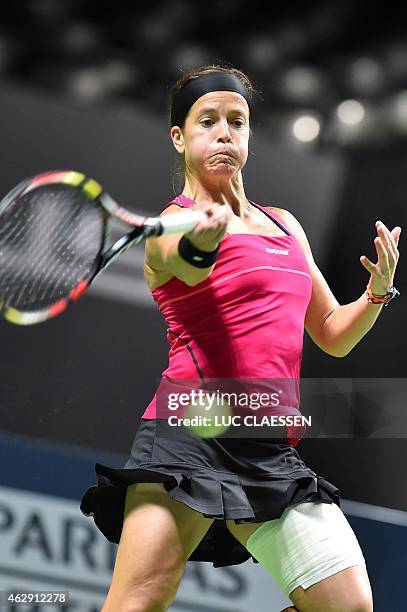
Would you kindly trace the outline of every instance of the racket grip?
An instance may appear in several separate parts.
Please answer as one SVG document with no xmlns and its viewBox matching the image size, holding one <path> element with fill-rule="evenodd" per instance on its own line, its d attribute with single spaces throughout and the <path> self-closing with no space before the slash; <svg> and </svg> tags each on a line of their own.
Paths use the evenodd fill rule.
<svg viewBox="0 0 407 612">
<path fill-rule="evenodd" d="M 186 211 L 182 214 L 175 214 L 167 215 L 154 220 L 159 222 L 160 227 L 161 225 L 161 231 L 155 235 L 163 235 L 182 232 L 186 232 L 192 230 L 200 221 L 204 219 L 206 215 L 203 211 Z"/>
</svg>

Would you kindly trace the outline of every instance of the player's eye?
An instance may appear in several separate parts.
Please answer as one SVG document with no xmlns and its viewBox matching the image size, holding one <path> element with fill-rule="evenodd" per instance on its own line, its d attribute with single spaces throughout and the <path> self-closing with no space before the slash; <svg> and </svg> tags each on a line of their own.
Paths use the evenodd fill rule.
<svg viewBox="0 0 407 612">
<path fill-rule="evenodd" d="M 210 118 L 203 118 L 200 123 L 205 127 L 210 127 L 214 124 L 214 120 Z"/>
</svg>

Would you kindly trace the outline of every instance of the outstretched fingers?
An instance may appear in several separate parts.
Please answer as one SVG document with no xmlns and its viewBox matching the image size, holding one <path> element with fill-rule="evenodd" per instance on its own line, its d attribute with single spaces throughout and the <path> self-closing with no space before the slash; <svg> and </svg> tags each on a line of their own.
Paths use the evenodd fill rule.
<svg viewBox="0 0 407 612">
<path fill-rule="evenodd" d="M 366 268 L 378 285 L 388 286 L 392 282 L 399 257 L 398 245 L 401 229 L 398 225 L 391 232 L 381 221 L 377 221 L 376 224 L 377 235 L 374 240 L 375 247 L 377 252 L 378 260 L 376 264 L 371 261 L 367 256 L 363 255 L 360 258 L 361 264 Z"/>
</svg>

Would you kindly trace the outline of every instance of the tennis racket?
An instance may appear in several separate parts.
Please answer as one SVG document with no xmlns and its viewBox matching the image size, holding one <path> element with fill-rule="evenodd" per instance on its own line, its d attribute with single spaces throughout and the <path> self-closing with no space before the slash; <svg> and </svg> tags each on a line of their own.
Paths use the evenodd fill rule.
<svg viewBox="0 0 407 612">
<path fill-rule="evenodd" d="M 77 171 L 58 170 L 42 173 L 21 182 L 0 201 L 0 313 L 11 323 L 25 325 L 41 323 L 62 313 L 70 303 L 75 301 L 84 294 L 97 275 L 124 251 L 149 237 L 192 230 L 205 215 L 202 211 L 187 211 L 177 214 L 149 218 L 134 214 L 121 206 L 94 180 Z M 114 218 L 132 229 L 111 245 L 107 246 L 110 224 Z"/>
</svg>

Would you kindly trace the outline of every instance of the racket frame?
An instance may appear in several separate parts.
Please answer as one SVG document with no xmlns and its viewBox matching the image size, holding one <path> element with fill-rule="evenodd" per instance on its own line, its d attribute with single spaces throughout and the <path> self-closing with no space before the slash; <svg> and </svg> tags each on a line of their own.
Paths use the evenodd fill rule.
<svg viewBox="0 0 407 612">
<path fill-rule="evenodd" d="M 157 217 L 144 217 L 131 212 L 120 205 L 106 192 L 98 182 L 81 172 L 70 170 L 50 170 L 24 180 L 11 190 L 0 202 L 0 224 L 2 219 L 12 208 L 18 204 L 20 199 L 34 189 L 48 185 L 65 185 L 81 189 L 88 198 L 100 207 L 104 217 L 104 221 L 101 248 L 87 277 L 83 279 L 71 290 L 67 296 L 60 299 L 47 308 L 34 311 L 22 311 L 0 301 L 0 313 L 11 323 L 22 325 L 29 325 L 43 322 L 60 314 L 67 308 L 70 303 L 78 300 L 87 290 L 97 274 L 113 262 L 121 253 L 145 239 L 151 236 L 189 231 L 201 220 L 206 216 L 202 211 L 186 211 L 182 216 L 176 215 L 169 215 L 163 218 Z M 104 252 L 107 240 L 109 216 L 115 218 L 126 225 L 133 227 L 132 231 L 124 235 Z"/>
<path fill-rule="evenodd" d="M 144 229 L 143 224 L 146 218 L 128 211 L 113 200 L 111 196 L 105 192 L 100 184 L 93 179 L 80 172 L 69 170 L 53 170 L 33 176 L 22 181 L 9 192 L 0 202 L 0 221 L 18 204 L 21 198 L 36 189 L 48 185 L 66 185 L 81 189 L 90 200 L 100 207 L 104 217 L 102 240 L 100 251 L 87 277 L 83 279 L 71 290 L 67 296 L 55 302 L 50 306 L 44 309 L 32 311 L 23 311 L 7 304 L 0 300 L 0 313 L 9 322 L 20 325 L 30 325 L 43 322 L 60 314 L 68 307 L 69 303 L 77 301 L 87 290 L 97 274 L 111 263 L 125 250 L 136 244 L 149 235 L 159 235 L 160 229 L 156 224 Z M 110 215 L 125 224 L 134 227 L 132 231 L 120 239 L 105 252 L 108 230 L 108 221 Z"/>
</svg>

